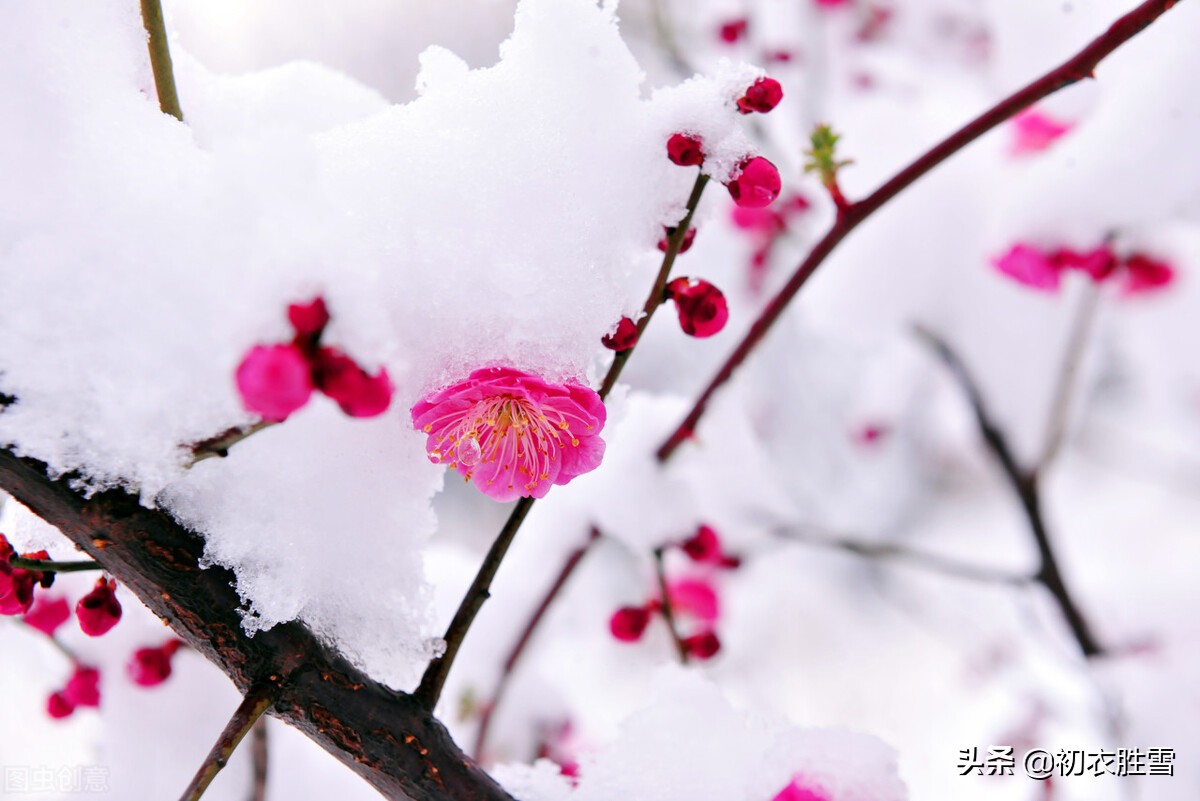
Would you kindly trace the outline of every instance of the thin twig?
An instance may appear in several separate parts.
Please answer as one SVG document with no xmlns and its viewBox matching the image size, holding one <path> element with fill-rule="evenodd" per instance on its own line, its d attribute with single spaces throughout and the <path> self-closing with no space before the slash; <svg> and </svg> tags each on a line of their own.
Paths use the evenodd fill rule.
<svg viewBox="0 0 1200 801">
<path fill-rule="evenodd" d="M 204 762 L 181 797 L 179 801 L 198 801 L 218 774 L 226 765 L 239 744 L 260 718 L 274 704 L 280 688 L 273 684 L 263 684 L 249 690 L 218 739 Z"/>
<path fill-rule="evenodd" d="M 945 341 L 929 330 L 918 327 L 917 334 L 928 342 L 955 377 L 973 410 L 977 425 L 984 440 L 999 462 L 1021 505 L 1039 554 L 1040 565 L 1035 577 L 1055 599 L 1085 657 L 1091 658 L 1103 654 L 1103 649 L 1095 638 L 1072 595 L 1066 587 L 1042 512 L 1037 472 L 1021 469 L 1004 434 L 990 417 L 978 386 L 963 362 Z"/>
<path fill-rule="evenodd" d="M 1093 329 L 1100 298 L 1100 289 L 1097 283 L 1089 280 L 1076 307 L 1067 344 L 1055 389 L 1047 426 L 1047 436 L 1043 450 L 1037 464 L 1038 472 L 1044 471 L 1058 454 L 1065 440 L 1067 425 L 1078 381 L 1078 377 L 1087 345 Z"/>
<path fill-rule="evenodd" d="M 801 288 L 832 252 L 857 226 L 905 189 L 966 146 L 1014 115 L 1063 88 L 1084 79 L 1094 77 L 1094 70 L 1102 60 L 1181 0 L 1147 0 L 1119 20 L 1075 56 L 998 103 L 923 154 L 864 199 L 849 203 L 822 239 L 818 241 L 781 290 L 770 301 L 697 399 L 684 419 L 657 450 L 659 461 L 667 460 L 681 444 L 692 436 L 714 393 L 730 379 L 778 320 Z"/>
<path fill-rule="evenodd" d="M 490 701 L 482 706 L 473 752 L 476 761 L 481 763 L 484 758 L 484 750 L 494 712 L 503 698 L 510 683 L 516 667 L 545 615 L 585 556 L 600 536 L 600 531 L 593 526 L 586 542 L 572 551 L 568 556 L 559 573 L 529 620 L 503 663 L 500 676 Z"/>
<path fill-rule="evenodd" d="M 268 775 L 269 759 L 268 725 L 266 718 L 260 718 L 254 726 L 251 733 L 251 753 L 253 766 L 251 790 L 247 801 L 265 801 Z"/>
<path fill-rule="evenodd" d="M 921 568 L 960 578 L 983 582 L 1021 586 L 1036 582 L 1036 575 L 1006 572 L 945 557 L 931 552 L 899 546 L 893 543 L 877 543 L 830 535 L 815 535 L 803 530 L 787 529 L 778 531 L 778 535 L 796 542 L 839 550 L 868 559 L 886 559 L 906 562 Z"/>
<path fill-rule="evenodd" d="M 230 428 L 211 438 L 201 441 L 190 446 L 191 456 L 186 466 L 190 468 L 199 462 L 209 458 L 224 458 L 228 456 L 229 449 L 234 445 L 244 440 L 258 432 L 274 425 L 271 421 L 262 420 L 251 424 Z"/>
<path fill-rule="evenodd" d="M 20 557 L 15 557 L 10 560 L 11 567 L 42 573 L 63 573 L 78 572 L 104 569 L 100 564 L 92 560 L 70 561 L 58 561 L 35 559 Z"/>
<path fill-rule="evenodd" d="M 653 553 L 656 575 L 661 597 L 661 610 L 681 664 L 688 664 L 689 660 L 688 649 L 680 635 L 677 627 L 672 604 L 670 599 L 665 575 L 664 552 L 662 546 L 654 549 Z"/>
<path fill-rule="evenodd" d="M 485 557 L 476 576 L 461 603 L 444 636 L 446 648 L 441 656 L 430 662 L 413 696 L 431 709 L 435 708 L 455 658 L 468 631 L 484 602 L 490 594 L 490 585 L 516 534 L 535 501 L 531 496 L 518 500 L 510 516 Z M 647 298 L 637 328 L 639 340 L 654 312 L 665 301 L 664 292 L 674 261 L 678 255 L 708 179 L 705 175 L 699 173 L 687 202 L 685 216 L 671 232 L 659 272 Z M 634 347 L 616 354 L 598 393 L 602 401 L 606 398 L 636 346 L 636 340 Z"/>
<path fill-rule="evenodd" d="M 183 121 L 183 116 L 173 74 L 173 68 L 163 14 L 160 0 L 141 0 L 141 10 L 144 26 L 148 35 L 148 48 L 155 85 L 161 111 Z"/>
</svg>

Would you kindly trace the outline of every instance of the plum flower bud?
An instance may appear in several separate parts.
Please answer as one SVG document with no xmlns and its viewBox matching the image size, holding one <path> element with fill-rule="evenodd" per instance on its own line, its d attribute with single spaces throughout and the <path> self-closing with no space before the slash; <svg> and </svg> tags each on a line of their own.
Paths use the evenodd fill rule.
<svg viewBox="0 0 1200 801">
<path fill-rule="evenodd" d="M 689 227 L 683 238 L 678 252 L 679 254 L 686 253 L 692 246 L 694 242 L 696 234 L 696 227 Z M 657 244 L 658 250 L 664 253 L 668 251 L 673 229 L 664 227 L 664 234 Z"/>
<path fill-rule="evenodd" d="M 1051 292 L 1057 291 L 1060 287 L 1062 266 L 1047 254 L 1029 245 L 1017 244 L 1002 256 L 993 259 L 992 264 L 1000 272 L 1026 285 L 1039 290 Z"/>
<path fill-rule="evenodd" d="M 685 277 L 672 280 L 666 288 L 666 296 L 676 303 L 680 324 L 686 334 L 699 338 L 709 337 L 722 330 L 728 319 L 728 307 L 723 293 L 709 282 Z"/>
<path fill-rule="evenodd" d="M 1153 259 L 1143 254 L 1135 253 L 1122 262 L 1121 287 L 1122 294 L 1126 296 L 1135 295 L 1164 288 L 1172 282 L 1175 274 L 1173 268 L 1165 262 Z"/>
<path fill-rule="evenodd" d="M 48 636 L 52 636 L 59 627 L 68 620 L 71 614 L 70 607 L 66 599 L 60 597 L 49 599 L 41 595 L 29 611 L 24 615 L 23 620 L 26 624 L 42 632 Z"/>
<path fill-rule="evenodd" d="M 77 665 L 73 674 L 61 692 L 62 696 L 74 707 L 100 707 L 100 691 L 99 686 L 100 674 L 97 669 L 84 665 Z"/>
<path fill-rule="evenodd" d="M 1064 269 L 1075 269 L 1084 272 L 1097 282 L 1103 281 L 1109 278 L 1118 266 L 1115 254 L 1109 246 L 1105 245 L 1083 253 L 1068 249 L 1059 249 L 1049 256 L 1051 262 L 1054 268 L 1060 271 Z"/>
<path fill-rule="evenodd" d="M 728 44 L 733 44 L 739 41 L 746 35 L 748 28 L 748 20 L 744 18 L 740 18 L 725 23 L 720 26 L 718 33 L 721 40 Z"/>
<path fill-rule="evenodd" d="M 352 359 L 336 349 L 322 346 L 313 363 L 313 380 L 319 389 L 338 404 L 348 416 L 362 418 L 378 416 L 390 406 L 393 392 L 393 386 L 385 368 L 373 376 L 365 371 Z"/>
<path fill-rule="evenodd" d="M 696 562 L 729 566 L 716 531 L 710 525 L 701 525 L 693 536 L 682 542 L 680 546 L 687 556 Z"/>
<path fill-rule="evenodd" d="M 0 615 L 21 615 L 29 610 L 34 600 L 34 590 L 39 583 L 47 587 L 53 582 L 53 575 L 11 566 L 11 561 L 17 554 L 4 536 L 0 534 Z M 26 558 L 49 558 L 45 550 L 35 553 L 26 554 Z"/>
<path fill-rule="evenodd" d="M 521 497 L 543 498 L 554 484 L 563 484 L 599 466 L 606 446 L 600 437 L 606 418 L 605 406 L 595 391 L 578 383 L 555 384 L 529 373 L 501 366 L 474 370 L 467 379 L 430 394 L 411 409 L 413 425 L 427 434 L 426 449 L 432 462 L 448 464 L 492 499 L 506 501 Z"/>
<path fill-rule="evenodd" d="M 100 578 L 91 592 L 79 600 L 76 606 L 76 615 L 82 631 L 89 636 L 97 637 L 109 632 L 119 621 L 122 614 L 122 608 L 115 596 L 116 580 Z"/>
<path fill-rule="evenodd" d="M 1060 122 L 1037 110 L 1028 109 L 1013 117 L 1011 121 L 1013 137 L 1009 152 L 1014 156 L 1021 156 L 1046 150 L 1051 144 L 1071 130 L 1072 125 Z"/>
<path fill-rule="evenodd" d="M 797 776 L 774 797 L 772 801 L 830 801 L 829 797 L 825 794 L 823 790 L 811 788 Z"/>
<path fill-rule="evenodd" d="M 681 166 L 698 166 L 704 163 L 703 143 L 699 138 L 682 133 L 675 133 L 670 136 L 667 142 L 667 151 L 669 159 L 675 164 Z"/>
<path fill-rule="evenodd" d="M 650 618 L 650 611 L 644 607 L 623 607 L 615 612 L 610 619 L 609 627 L 612 634 L 617 640 L 624 642 L 634 642 L 639 640 L 643 635 L 648 625 Z"/>
<path fill-rule="evenodd" d="M 292 304 L 288 306 L 287 313 L 288 318 L 295 332 L 297 338 L 314 342 L 319 339 L 324 329 L 331 319 L 323 297 L 318 296 L 306 304 Z"/>
<path fill-rule="evenodd" d="M 621 352 L 631 349 L 636 344 L 638 336 L 636 323 L 628 317 L 622 317 L 618 323 L 615 332 L 604 336 L 601 341 L 605 347 L 617 352 Z"/>
<path fill-rule="evenodd" d="M 689 655 L 699 660 L 706 660 L 711 658 L 719 652 L 721 645 L 719 638 L 714 631 L 706 631 L 698 634 L 683 638 L 682 644 Z"/>
<path fill-rule="evenodd" d="M 55 692 L 47 698 L 46 710 L 48 715 L 53 719 L 62 719 L 68 717 L 73 714 L 75 710 L 75 706 L 66 699 L 61 692 Z"/>
<path fill-rule="evenodd" d="M 708 582 L 698 579 L 681 579 L 668 584 L 668 596 L 672 609 L 676 614 L 689 616 L 705 623 L 715 623 L 720 616 L 719 601 L 715 588 Z"/>
<path fill-rule="evenodd" d="M 171 661 L 181 644 L 178 640 L 171 640 L 159 647 L 147 648 L 142 648 L 135 651 L 126 666 L 127 672 L 131 680 L 136 684 L 143 687 L 152 687 L 162 684 L 172 674 L 172 666 Z"/>
<path fill-rule="evenodd" d="M 281 422 L 308 402 L 313 388 L 309 365 L 304 355 L 293 345 L 265 346 L 259 345 L 252 348 L 243 359 L 236 372 L 236 383 L 245 408 L 262 416 L 265 421 Z"/>
<path fill-rule="evenodd" d="M 774 164 L 765 158 L 758 156 L 745 161 L 741 166 L 739 174 L 726 185 L 731 196 L 738 206 L 749 208 L 762 208 L 773 202 L 779 196 L 782 186 L 780 174 Z"/>
<path fill-rule="evenodd" d="M 736 104 L 740 113 L 747 114 L 754 112 L 763 113 L 768 113 L 776 107 L 783 97 L 782 87 L 777 80 L 767 77 L 762 77 L 749 87 L 743 96 L 737 99 Z"/>
</svg>

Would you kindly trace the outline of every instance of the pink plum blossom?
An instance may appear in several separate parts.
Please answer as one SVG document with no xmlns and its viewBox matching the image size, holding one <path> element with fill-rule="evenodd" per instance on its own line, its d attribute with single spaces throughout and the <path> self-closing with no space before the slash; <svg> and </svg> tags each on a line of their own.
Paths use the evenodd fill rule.
<svg viewBox="0 0 1200 801">
<path fill-rule="evenodd" d="M 428 434 L 426 448 L 431 462 L 448 464 L 492 499 L 506 501 L 521 497 L 543 498 L 554 484 L 563 484 L 598 467 L 604 454 L 604 441 L 599 436 L 606 420 L 606 409 L 595 391 L 578 383 L 556 384 L 529 373 L 507 367 L 490 367 L 473 371 L 467 379 L 432 393 L 414 405 L 411 411 L 414 426 Z"/>
<path fill-rule="evenodd" d="M 1046 150 L 1051 144 L 1070 130 L 1072 125 L 1058 121 L 1039 111 L 1031 108 L 1016 115 L 1011 122 L 1014 134 L 1010 151 L 1014 156 L 1026 155 Z"/>
<path fill-rule="evenodd" d="M 707 581 L 689 578 L 674 581 L 668 585 L 668 595 L 672 609 L 676 614 L 690 616 L 706 623 L 714 623 L 719 617 L 720 610 L 718 596 L 712 585 Z"/>
</svg>

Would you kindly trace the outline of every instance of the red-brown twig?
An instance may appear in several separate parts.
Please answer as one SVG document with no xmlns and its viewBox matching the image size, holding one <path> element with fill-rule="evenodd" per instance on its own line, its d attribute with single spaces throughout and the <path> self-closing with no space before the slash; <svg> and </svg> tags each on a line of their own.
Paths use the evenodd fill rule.
<svg viewBox="0 0 1200 801">
<path fill-rule="evenodd" d="M 660 461 L 667 460 L 683 442 L 692 436 L 714 393 L 727 382 L 766 335 L 801 288 L 837 246 L 863 221 L 905 189 L 966 146 L 1009 118 L 1062 88 L 1094 76 L 1094 70 L 1102 60 L 1153 22 L 1181 0 L 1147 0 L 1119 19 L 1103 34 L 1070 59 L 987 110 L 918 158 L 865 198 L 850 203 L 840 210 L 835 222 L 799 266 L 782 289 L 772 299 L 700 395 L 685 418 L 656 452 Z"/>
<path fill-rule="evenodd" d="M 653 555 L 657 580 L 661 597 L 661 612 L 666 623 L 680 662 L 686 665 L 689 661 L 689 654 L 687 646 L 679 633 L 665 575 L 664 552 L 663 547 L 654 548 Z"/>
<path fill-rule="evenodd" d="M 233 753 L 247 733 L 252 729 L 266 711 L 273 705 L 278 695 L 278 686 L 264 683 L 248 692 L 221 734 L 205 761 L 181 797 L 180 801 L 198 801 L 221 770 L 225 767 Z"/>
<path fill-rule="evenodd" d="M 592 527 L 587 541 L 569 554 L 560 571 L 524 628 L 502 665 L 500 676 L 491 699 L 481 707 L 480 719 L 472 753 L 476 761 L 482 763 L 484 759 L 484 750 L 494 712 L 503 698 L 510 683 L 516 667 L 545 615 L 587 553 L 600 536 L 600 532 L 596 527 Z"/>
</svg>

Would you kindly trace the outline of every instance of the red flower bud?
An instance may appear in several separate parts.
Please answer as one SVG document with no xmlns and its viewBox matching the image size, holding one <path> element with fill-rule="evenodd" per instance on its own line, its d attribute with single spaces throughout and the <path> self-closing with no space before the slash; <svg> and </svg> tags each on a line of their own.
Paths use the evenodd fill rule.
<svg viewBox="0 0 1200 801">
<path fill-rule="evenodd" d="M 69 603 L 63 598 L 48 599 L 41 595 L 34 605 L 23 617 L 23 621 L 30 626 L 50 636 L 71 616 Z"/>
<path fill-rule="evenodd" d="M 729 44 L 735 43 L 746 35 L 748 27 L 748 20 L 744 18 L 730 21 L 720 26 L 719 31 L 719 35 L 722 41 Z"/>
<path fill-rule="evenodd" d="M 643 607 L 624 607 L 616 611 L 610 619 L 610 631 L 615 638 L 623 642 L 633 642 L 639 640 L 642 636 L 649 623 L 649 611 Z"/>
<path fill-rule="evenodd" d="M 694 561 L 703 563 L 717 561 L 721 555 L 721 547 L 718 536 L 713 528 L 707 525 L 701 525 L 693 536 L 682 543 L 681 547 L 688 556 Z"/>
<path fill-rule="evenodd" d="M 696 236 L 696 227 L 689 227 L 683 238 L 678 254 L 687 252 L 691 248 Z M 666 253 L 669 247 L 672 229 L 664 226 L 664 235 L 659 241 L 657 246 L 660 251 Z"/>
<path fill-rule="evenodd" d="M 742 164 L 738 176 L 727 184 L 728 191 L 737 205 L 749 208 L 761 208 L 770 204 L 778 197 L 782 186 L 780 175 L 774 164 L 762 157 L 753 157 Z"/>
<path fill-rule="evenodd" d="M 100 703 L 100 692 L 99 688 L 100 674 L 98 670 L 89 666 L 77 665 L 74 673 L 68 681 L 66 686 L 61 692 L 62 697 L 74 707 L 98 707 Z"/>
<path fill-rule="evenodd" d="M 48 696 L 46 708 L 47 714 L 54 719 L 63 719 L 74 713 L 75 706 L 66 699 L 60 691 Z"/>
<path fill-rule="evenodd" d="M 1121 276 L 1122 294 L 1127 296 L 1160 289 L 1170 284 L 1174 278 L 1174 269 L 1167 263 L 1153 259 L 1143 254 L 1135 253 L 1121 263 L 1124 268 Z"/>
<path fill-rule="evenodd" d="M 372 377 L 352 359 L 336 349 L 322 346 L 313 363 L 314 382 L 319 389 L 336 402 L 346 414 L 352 417 L 373 417 L 383 413 L 389 406 L 392 398 L 393 386 L 384 368 Z"/>
<path fill-rule="evenodd" d="M 258 346 L 252 347 L 236 370 L 236 383 L 245 408 L 262 416 L 265 421 L 281 422 L 306 404 L 312 392 L 312 384 L 309 365 L 303 353 L 293 345 Z"/>
<path fill-rule="evenodd" d="M 331 318 L 322 296 L 318 296 L 306 304 L 292 304 L 288 306 L 287 315 L 298 339 L 314 342 L 318 339 Z"/>
<path fill-rule="evenodd" d="M 601 341 L 605 347 L 617 352 L 628 350 L 636 344 L 638 336 L 636 323 L 628 317 L 622 317 L 618 323 L 615 332 L 604 336 Z"/>
<path fill-rule="evenodd" d="M 669 159 L 675 164 L 681 166 L 698 166 L 704 163 L 703 143 L 699 138 L 682 133 L 676 133 L 671 135 L 667 142 L 667 151 Z"/>
<path fill-rule="evenodd" d="M 669 283 L 666 289 L 666 294 L 669 299 L 675 301 L 681 326 L 686 334 L 700 338 L 712 336 L 722 330 L 728 319 L 728 310 L 725 298 L 721 291 L 710 283 L 699 279 L 679 278 Z"/>
<path fill-rule="evenodd" d="M 689 655 L 699 660 L 706 660 L 711 658 L 719 652 L 721 644 L 715 632 L 709 631 L 685 638 L 681 641 Z"/>
<path fill-rule="evenodd" d="M 79 600 L 76 606 L 76 613 L 81 629 L 86 634 L 93 637 L 105 634 L 119 622 L 122 614 L 122 608 L 115 596 L 116 580 L 100 578 L 97 582 L 93 590 Z"/>
<path fill-rule="evenodd" d="M 747 114 L 754 112 L 767 113 L 774 109 L 782 99 L 783 95 L 781 86 L 777 80 L 767 77 L 762 77 L 749 87 L 743 96 L 737 99 L 736 104 L 740 113 Z"/>
<path fill-rule="evenodd" d="M 134 683 L 140 686 L 147 687 L 156 686 L 163 683 L 172 673 L 171 659 L 178 649 L 180 642 L 172 640 L 159 647 L 151 648 L 142 648 L 135 651 L 127 665 L 127 673 Z"/>
</svg>

